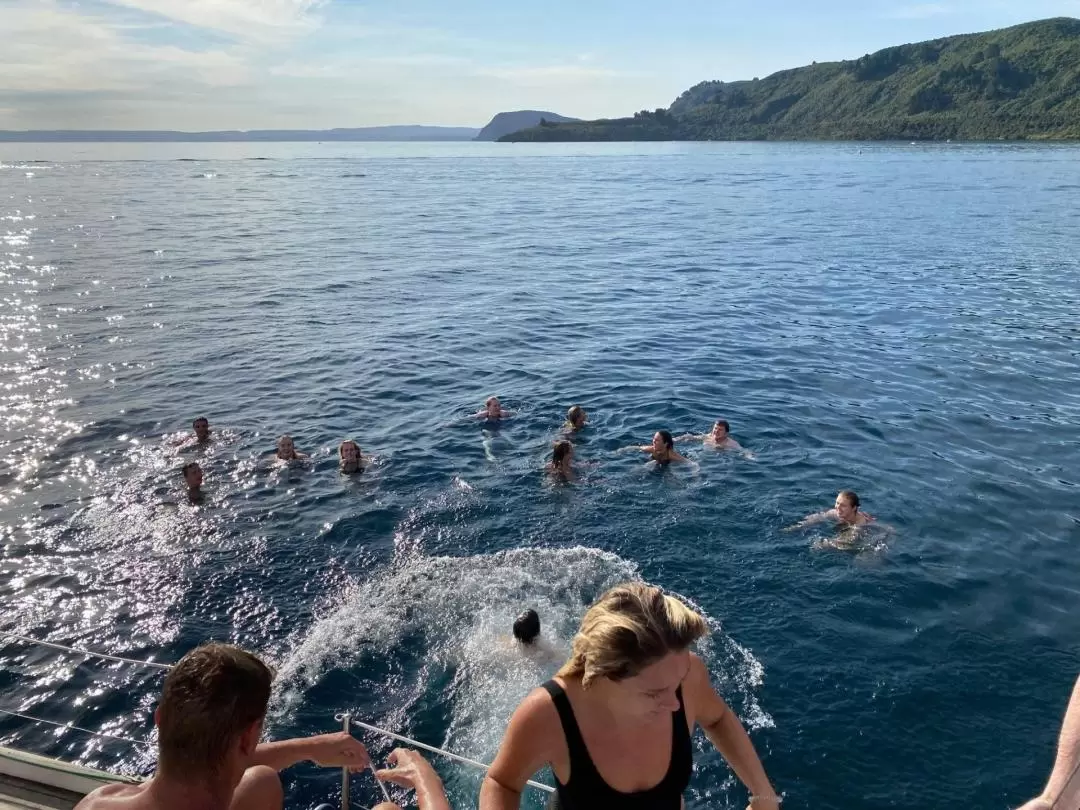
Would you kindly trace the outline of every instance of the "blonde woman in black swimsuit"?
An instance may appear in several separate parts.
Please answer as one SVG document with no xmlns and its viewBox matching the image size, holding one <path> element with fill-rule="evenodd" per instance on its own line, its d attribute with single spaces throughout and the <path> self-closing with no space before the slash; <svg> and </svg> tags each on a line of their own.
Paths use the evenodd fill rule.
<svg viewBox="0 0 1080 810">
<path fill-rule="evenodd" d="M 699 725 L 751 793 L 749 810 L 778 810 L 779 802 L 745 729 L 712 686 L 702 660 L 688 650 L 692 643 L 707 633 L 706 621 L 679 601 L 644 583 L 629 583 L 608 591 L 586 614 L 573 643 L 571 657 L 554 678 L 526 697 L 516 710 L 481 789 L 479 810 L 517 810 L 527 780 L 548 765 L 557 780 L 556 807 L 566 810 L 679 810 L 693 770 L 691 735 Z"/>
</svg>

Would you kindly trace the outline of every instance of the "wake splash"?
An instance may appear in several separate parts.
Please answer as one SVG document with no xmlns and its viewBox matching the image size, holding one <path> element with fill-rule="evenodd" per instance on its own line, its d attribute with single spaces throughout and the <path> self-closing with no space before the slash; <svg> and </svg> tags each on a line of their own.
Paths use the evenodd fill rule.
<svg viewBox="0 0 1080 810">
<path fill-rule="evenodd" d="M 491 762 L 513 710 L 527 693 L 553 674 L 565 659 L 573 635 L 588 605 L 613 584 L 641 578 L 636 565 L 612 553 L 590 548 L 524 548 L 467 557 L 427 557 L 414 548 L 400 552 L 385 572 L 350 587 L 333 611 L 316 622 L 279 666 L 271 714 L 278 722 L 303 709 L 305 702 L 326 706 L 325 695 L 310 695 L 346 675 L 361 693 L 370 689 L 379 699 L 360 705 L 352 691 L 338 708 L 368 722 L 482 761 Z M 762 682 L 763 668 L 750 652 L 722 632 L 719 621 L 706 616 L 713 633 L 697 646 L 718 688 L 750 729 L 774 725 L 753 694 Z M 514 617 L 530 606 L 541 615 L 543 647 L 527 656 L 511 637 Z M 482 775 L 444 763 L 438 765 L 452 794 L 475 797 Z"/>
</svg>

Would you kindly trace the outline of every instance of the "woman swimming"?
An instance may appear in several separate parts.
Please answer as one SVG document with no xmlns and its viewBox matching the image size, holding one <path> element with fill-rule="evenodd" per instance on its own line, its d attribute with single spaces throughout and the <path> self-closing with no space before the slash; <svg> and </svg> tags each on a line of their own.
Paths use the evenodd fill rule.
<svg viewBox="0 0 1080 810">
<path fill-rule="evenodd" d="M 704 619 L 678 600 L 645 583 L 629 583 L 612 588 L 589 609 L 573 642 L 571 656 L 554 678 L 529 694 L 514 712 L 497 755 L 483 783 L 479 802 L 480 810 L 511 810 L 518 808 L 527 780 L 547 765 L 553 770 L 557 787 L 555 807 L 561 810 L 679 810 L 693 771 L 692 733 L 699 725 L 750 792 L 750 810 L 779 810 L 779 801 L 743 726 L 711 685 L 706 665 L 688 648 L 709 631 Z"/>
<path fill-rule="evenodd" d="M 649 453 L 653 461 L 660 465 L 666 465 L 672 463 L 682 463 L 691 461 L 674 449 L 674 441 L 671 433 L 665 429 L 656 432 L 650 445 L 634 446 L 623 449 L 634 450 Z"/>
<path fill-rule="evenodd" d="M 573 444 L 567 440 L 561 440 L 554 443 L 551 461 L 547 465 L 547 473 L 568 481 L 573 480 L 576 476 L 572 463 L 574 452 Z"/>
<path fill-rule="evenodd" d="M 275 455 L 276 459 L 283 461 L 296 461 L 307 460 L 309 456 L 296 450 L 293 438 L 288 435 L 283 435 L 278 439 L 276 452 Z"/>
<path fill-rule="evenodd" d="M 513 416 L 514 412 L 503 408 L 498 398 L 494 396 L 490 396 L 484 403 L 484 409 L 479 411 L 474 414 L 474 418 L 478 418 L 485 419 L 489 421 L 496 421 Z"/>
<path fill-rule="evenodd" d="M 347 474 L 353 474 L 363 472 L 365 466 L 360 447 L 354 440 L 345 440 L 339 446 L 340 472 Z"/>
<path fill-rule="evenodd" d="M 564 426 L 564 430 L 575 432 L 582 430 L 587 425 L 587 415 L 584 409 L 580 406 L 575 405 L 570 408 L 567 413 L 567 418 Z"/>
</svg>

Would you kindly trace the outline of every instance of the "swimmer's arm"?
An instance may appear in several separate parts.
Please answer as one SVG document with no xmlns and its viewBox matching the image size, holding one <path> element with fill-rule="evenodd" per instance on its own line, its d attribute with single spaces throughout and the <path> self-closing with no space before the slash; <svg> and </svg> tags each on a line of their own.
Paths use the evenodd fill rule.
<svg viewBox="0 0 1080 810">
<path fill-rule="evenodd" d="M 753 810 L 775 810 L 779 805 L 776 795 L 751 740 L 738 718 L 717 693 L 710 682 L 708 673 L 702 660 L 692 653 L 690 670 L 685 682 L 684 691 L 694 711 L 694 721 L 701 726 L 706 735 L 721 754 L 755 800 L 750 805 Z"/>
<path fill-rule="evenodd" d="M 836 514 L 835 509 L 809 515 L 800 521 L 785 528 L 785 531 L 792 531 L 832 519 L 836 519 Z"/>
<path fill-rule="evenodd" d="M 674 438 L 674 442 L 703 441 L 709 436 L 706 434 L 684 434 Z"/>
<path fill-rule="evenodd" d="M 619 453 L 634 452 L 634 451 L 641 452 L 651 452 L 653 448 L 651 445 L 633 445 L 620 448 L 615 452 Z"/>
<path fill-rule="evenodd" d="M 1063 810 L 1080 806 L 1080 678 L 1077 678 L 1063 722 L 1058 744 L 1057 754 L 1051 775 L 1041 795 L 1024 806 L 1019 810 Z"/>
<path fill-rule="evenodd" d="M 521 704 L 513 714 L 497 754 L 482 784 L 479 800 L 479 810 L 518 810 L 523 792 L 529 779 L 549 762 L 550 754 L 546 749 L 554 706 L 544 690 L 534 690 Z"/>
</svg>

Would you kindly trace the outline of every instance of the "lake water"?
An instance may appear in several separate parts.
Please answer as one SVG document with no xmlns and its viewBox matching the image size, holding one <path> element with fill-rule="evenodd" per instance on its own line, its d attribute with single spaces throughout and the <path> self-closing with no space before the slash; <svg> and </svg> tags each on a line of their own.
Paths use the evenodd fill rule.
<svg viewBox="0 0 1080 810">
<path fill-rule="evenodd" d="M 516 702 L 548 673 L 544 662 L 520 659 L 506 640 L 513 616 L 532 605 L 555 644 L 567 642 L 587 604 L 610 584 L 638 575 L 692 600 L 715 628 L 702 650 L 718 687 L 746 723 L 787 808 L 1009 808 L 1038 790 L 1050 768 L 1060 717 L 1080 663 L 1080 149 L 1069 146 L 712 144 L 578 145 L 433 144 L 5 145 L 0 149 L 0 471 L 4 554 L 0 558 L 0 630 L 166 663 L 206 638 L 232 641 L 263 653 L 280 667 L 270 726 L 275 737 L 332 730 L 337 711 L 488 761 Z M 0 708 L 140 739 L 150 738 L 159 673 L 8 642 L 0 644 Z M 0 717 L 0 742 L 123 772 L 147 772 L 153 758 L 126 744 Z M 690 448 L 701 469 L 655 472 L 619 447 L 649 441 L 656 428 L 701 432 L 723 417 L 755 459 Z M 781 531 L 849 486 L 891 530 L 856 552 L 814 549 L 833 530 Z M 591 414 L 577 456 L 595 464 L 575 486 L 555 487 L 540 472 L 567 408 L 576 403 Z M 745 794 L 701 737 L 688 808 L 744 808 Z M 338 773 L 302 766 L 288 773 L 289 806 L 308 807 L 337 796 Z M 271 470 L 265 456 L 285 431 L 314 456 L 313 469 Z M 355 480 L 336 472 L 336 443 L 350 436 L 378 461 Z M 208 502 L 199 509 L 181 501 L 179 466 L 193 458 L 205 467 Z M 497 432 L 466 418 L 493 392 L 520 413 Z M 218 436 L 209 449 L 179 454 L 169 443 L 205 414 Z M 459 807 L 475 806 L 476 774 L 436 761 Z M 369 777 L 356 777 L 354 795 L 367 806 L 378 798 Z M 365 737 L 380 757 L 389 745 Z"/>
</svg>

